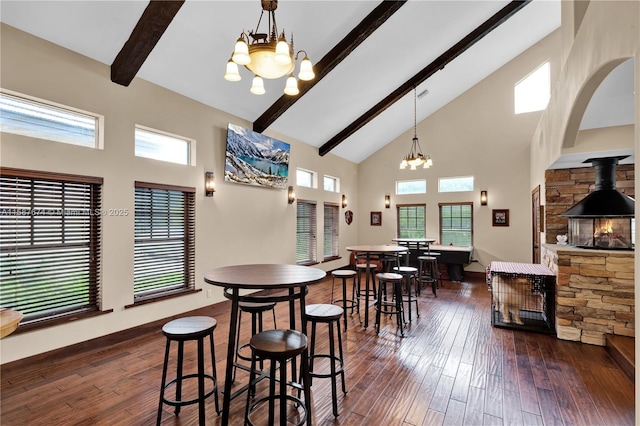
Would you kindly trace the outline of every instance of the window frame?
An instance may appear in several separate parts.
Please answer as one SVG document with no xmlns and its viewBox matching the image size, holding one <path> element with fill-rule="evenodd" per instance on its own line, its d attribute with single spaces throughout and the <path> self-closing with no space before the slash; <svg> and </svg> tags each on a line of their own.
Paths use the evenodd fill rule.
<svg viewBox="0 0 640 426">
<path fill-rule="evenodd" d="M 153 302 L 178 295 L 188 294 L 195 291 L 195 241 L 196 211 L 195 188 L 137 181 L 133 184 L 135 188 L 134 217 L 134 272 L 133 292 L 134 304 L 127 307 Z M 181 192 L 183 197 L 182 226 L 182 238 L 168 236 L 167 238 L 138 238 L 139 209 L 138 197 L 149 191 L 162 191 L 169 195 Z M 171 241 L 178 241 L 183 240 L 182 254 L 183 258 L 182 265 L 183 282 L 179 285 L 175 282 L 164 286 L 150 285 L 154 288 L 136 293 L 136 275 L 139 264 L 141 274 L 148 263 L 136 263 L 138 248 L 155 241 L 166 241 L 171 247 Z M 158 210 L 159 214 L 154 216 L 153 211 L 148 216 L 150 221 L 154 217 L 162 223 L 162 219 L 171 215 L 173 209 L 169 205 L 166 210 Z M 176 273 L 177 269 L 164 268 L 157 272 L 168 273 Z M 152 233 L 154 228 L 150 225 L 147 232 Z M 171 232 L 168 225 L 167 232 Z M 155 283 L 159 282 L 156 277 Z M 143 245 L 138 246 L 139 242 Z"/>
<path fill-rule="evenodd" d="M 340 207 L 337 203 L 325 202 L 323 207 L 324 211 L 324 227 L 323 232 L 324 236 L 323 243 L 323 261 L 326 262 L 338 259 L 340 258 L 339 251 L 340 244 L 339 235 L 339 225 Z M 329 241 L 330 253 L 327 253 L 328 243 Z M 329 216 L 327 213 L 329 209 Z"/>
<path fill-rule="evenodd" d="M 26 306 L 16 306 L 10 303 L 0 302 L 5 307 L 13 308 L 26 313 L 17 332 L 52 326 L 112 311 L 101 311 L 101 295 L 102 194 L 103 178 L 99 177 L 74 175 L 3 167 L 0 171 L 2 179 L 2 221 L 3 261 L 6 254 L 22 252 L 26 257 L 25 262 L 29 262 L 24 275 L 12 268 L 11 275 L 22 277 L 28 283 L 29 291 L 23 296 L 28 299 L 35 286 L 44 286 L 42 291 L 38 291 L 38 300 L 30 304 L 33 309 L 40 305 L 51 282 L 32 284 L 39 278 L 32 266 L 44 255 L 47 259 L 58 259 L 55 270 L 55 296 L 70 302 L 64 295 L 74 294 L 74 303 L 66 306 L 53 306 L 58 300 L 54 297 L 49 305 L 31 314 Z M 20 216 L 26 216 L 30 225 L 22 230 L 28 229 L 28 244 L 24 236 L 18 237 L 18 228 L 7 231 L 7 216 L 13 216 L 16 226 Z M 75 291 L 79 276 L 87 281 L 80 296 Z M 20 238 L 21 243 L 8 246 L 7 239 L 13 233 L 14 238 Z M 20 188 L 27 189 L 28 195 L 18 200 Z M 13 191 L 15 198 L 11 200 L 11 182 L 15 179 Z M 7 286 L 9 282 L 5 276 L 2 280 L 2 287 Z M 57 235 L 52 233 L 58 226 L 60 231 Z M 55 197 L 57 185 L 60 198 Z M 39 190 L 41 197 L 33 197 Z M 40 271 L 48 276 L 52 272 Z M 28 201 L 28 206 L 22 201 Z M 55 222 L 59 216 L 60 222 Z"/>
<path fill-rule="evenodd" d="M 307 188 L 317 189 L 318 183 L 318 177 L 317 172 L 302 168 L 296 168 L 296 186 Z M 301 173 L 300 172 L 309 174 L 309 176 L 311 181 L 309 186 L 300 183 L 300 179 L 298 177 L 298 173 Z"/>
<path fill-rule="evenodd" d="M 68 141 L 33 135 L 23 133 L 11 132 L 0 132 L 15 135 L 53 142 L 61 143 L 78 147 L 94 149 L 104 149 L 104 116 L 99 114 L 62 104 L 36 97 L 9 90 L 0 88 L 0 95 L 3 95 L 27 102 L 37 104 L 43 108 L 49 108 L 58 112 L 67 112 L 72 114 L 81 115 L 93 118 L 95 122 L 94 134 L 95 133 L 93 146 L 89 146 Z"/>
<path fill-rule="evenodd" d="M 142 125 L 136 124 L 134 131 L 134 156 L 137 158 L 143 158 L 156 161 L 160 161 L 187 166 L 196 166 L 196 140 L 194 139 L 156 129 Z M 187 143 L 187 159 L 186 163 L 148 156 L 140 155 L 137 152 L 138 144 L 138 131 L 144 132 Z"/>
<path fill-rule="evenodd" d="M 425 179 L 412 179 L 408 180 L 400 180 L 396 181 L 395 189 L 396 195 L 405 195 L 426 194 L 427 192 L 427 180 Z M 411 182 L 423 182 L 424 184 L 424 191 L 408 192 L 399 192 L 399 186 L 404 183 L 408 183 Z"/>
<path fill-rule="evenodd" d="M 414 204 L 396 204 L 397 230 L 397 238 L 426 238 L 426 203 L 416 203 Z M 401 229 L 401 225 L 402 215 L 401 213 L 402 209 L 411 208 L 413 207 L 419 208 L 423 208 L 423 215 L 422 219 L 424 224 L 423 229 L 414 228 L 405 230 Z M 422 231 L 418 234 L 408 235 L 402 232 L 405 231 Z M 417 223 L 417 214 L 416 216 L 416 225 Z"/>
<path fill-rule="evenodd" d="M 514 84 L 513 94 L 514 98 L 514 114 L 517 115 L 535 112 L 544 111 L 547 107 L 550 99 L 551 91 L 551 61 L 548 59 L 529 72 L 527 75 Z M 545 87 L 536 87 L 535 91 L 523 92 L 520 90 L 524 84 L 529 83 L 531 78 L 544 68 L 542 67 L 547 67 L 547 74 L 545 75 L 547 79 Z M 521 98 L 530 98 L 532 92 L 539 92 L 545 89 L 546 99 L 544 107 L 537 106 L 534 108 L 530 107 L 524 108 L 521 102 Z"/>
<path fill-rule="evenodd" d="M 450 242 L 445 241 L 443 237 L 443 224 L 444 222 L 442 214 L 443 207 L 462 206 L 469 206 L 470 214 L 469 218 L 471 227 L 468 231 L 470 232 L 470 237 L 469 246 L 473 246 L 474 236 L 474 202 L 453 202 L 449 203 L 438 203 L 439 227 L 439 238 L 440 243 L 446 245 Z"/>
<path fill-rule="evenodd" d="M 308 200 L 297 200 L 296 205 L 296 264 L 301 265 L 312 265 L 318 263 L 317 258 L 317 202 Z M 308 208 L 308 213 L 304 217 L 308 218 L 309 222 L 308 230 L 300 228 L 301 223 L 300 208 Z M 300 244 L 305 242 L 300 240 L 300 235 L 304 234 L 308 234 L 309 235 L 304 246 L 305 250 L 305 259 L 299 259 L 299 255 L 303 253 L 299 249 Z"/>
<path fill-rule="evenodd" d="M 339 193 L 340 191 L 340 179 L 336 177 L 328 175 L 324 175 L 323 178 L 323 190 L 329 192 L 335 193 Z M 326 182 L 328 179 L 333 181 L 333 185 L 334 189 L 330 190 L 326 188 Z"/>
<path fill-rule="evenodd" d="M 438 193 L 446 193 L 467 192 L 471 192 L 475 190 L 475 178 L 472 174 L 467 176 L 463 176 L 443 177 L 438 178 Z M 471 179 L 471 189 L 449 190 L 442 190 L 441 184 L 446 181 L 452 181 L 461 180 L 464 179 Z"/>
</svg>

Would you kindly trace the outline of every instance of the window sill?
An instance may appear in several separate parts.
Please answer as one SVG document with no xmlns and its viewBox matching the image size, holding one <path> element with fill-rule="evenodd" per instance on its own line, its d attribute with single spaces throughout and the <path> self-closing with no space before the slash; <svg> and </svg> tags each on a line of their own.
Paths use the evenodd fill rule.
<svg viewBox="0 0 640 426">
<path fill-rule="evenodd" d="M 165 300 L 183 296 L 196 293 L 202 291 L 201 287 L 200 289 L 192 289 L 176 291 L 169 294 L 158 295 L 158 296 L 140 300 L 136 301 L 132 304 L 123 306 L 126 309 L 131 308 Z"/>
<path fill-rule="evenodd" d="M 324 259 L 322 263 L 324 263 L 332 261 L 341 259 L 341 256 L 331 256 L 333 257 L 328 257 Z"/>
<path fill-rule="evenodd" d="M 15 335 L 31 331 L 43 329 L 50 327 L 69 323 L 78 320 L 80 320 L 111 313 L 113 312 L 113 309 L 109 309 L 103 311 L 97 310 L 74 312 L 51 319 L 36 320 L 30 323 L 26 323 L 20 324 L 16 330 L 11 335 Z"/>
<path fill-rule="evenodd" d="M 303 262 L 297 263 L 297 265 L 304 266 L 311 266 L 319 264 L 321 262 L 314 261 L 310 261 L 308 262 Z"/>
</svg>

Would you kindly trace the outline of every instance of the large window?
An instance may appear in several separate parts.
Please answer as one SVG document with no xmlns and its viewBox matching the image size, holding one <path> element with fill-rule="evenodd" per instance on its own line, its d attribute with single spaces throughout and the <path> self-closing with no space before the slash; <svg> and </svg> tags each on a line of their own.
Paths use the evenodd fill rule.
<svg viewBox="0 0 640 426">
<path fill-rule="evenodd" d="M 550 63 L 547 61 L 517 83 L 514 88 L 514 106 L 515 114 L 544 110 L 547 106 L 550 96 Z"/>
<path fill-rule="evenodd" d="M 134 301 L 138 302 L 192 290 L 195 282 L 195 189 L 140 182 L 135 182 L 135 235 L 134 258 Z"/>
<path fill-rule="evenodd" d="M 296 264 L 310 264 L 317 263 L 316 258 L 316 231 L 317 227 L 316 214 L 316 203 L 311 201 L 297 200 L 296 242 Z"/>
<path fill-rule="evenodd" d="M 324 261 L 336 259 L 339 257 L 339 205 L 332 203 L 324 203 Z"/>
<path fill-rule="evenodd" d="M 102 116 L 55 104 L 46 101 L 19 95 L 12 95 L 5 93 L 0 93 L 0 130 L 4 132 L 92 148 L 102 148 L 102 142 L 101 131 L 103 120 Z"/>
<path fill-rule="evenodd" d="M 101 228 L 101 194 L 102 178 L 69 175 L 4 168 L 0 171 L 0 307 L 12 308 L 25 314 L 21 326 L 50 321 L 99 309 Z"/>
<path fill-rule="evenodd" d="M 135 156 L 186 165 L 195 164 L 192 152 L 195 152 L 195 141 L 190 139 L 148 128 L 140 126 L 136 126 L 135 131 Z"/>
<path fill-rule="evenodd" d="M 397 219 L 398 217 L 397 232 L 399 238 L 425 238 L 426 233 L 425 222 L 426 224 L 425 215 L 426 206 L 423 204 L 416 205 L 397 205 Z"/>
<path fill-rule="evenodd" d="M 469 246 L 473 245 L 473 203 L 460 203 L 456 204 L 439 204 L 440 218 L 440 241 L 442 245 Z"/>
</svg>

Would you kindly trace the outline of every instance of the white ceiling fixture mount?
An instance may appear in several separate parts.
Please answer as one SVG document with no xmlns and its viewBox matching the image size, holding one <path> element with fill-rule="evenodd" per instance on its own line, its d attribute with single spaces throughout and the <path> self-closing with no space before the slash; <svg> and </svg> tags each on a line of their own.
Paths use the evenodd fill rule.
<svg viewBox="0 0 640 426">
<path fill-rule="evenodd" d="M 409 152 L 400 163 L 400 169 L 406 169 L 407 166 L 410 166 L 410 170 L 415 170 L 419 167 L 422 166 L 427 169 L 433 165 L 430 155 L 423 155 L 421 147 L 417 135 L 417 95 L 416 88 L 414 85 L 414 136 L 412 140 L 412 144 Z M 426 90 L 420 93 L 421 97 L 425 96 L 429 93 Z"/>
<path fill-rule="evenodd" d="M 225 80 L 236 81 L 242 80 L 237 65 L 243 65 L 254 74 L 253 82 L 250 90 L 252 94 L 261 95 L 265 93 L 263 78 L 270 79 L 276 79 L 288 75 L 284 90 L 285 94 L 294 96 L 299 93 L 298 83 L 293 74 L 296 62 L 301 54 L 304 54 L 298 74 L 300 80 L 309 81 L 315 77 L 312 64 L 307 55 L 307 51 L 301 50 L 294 54 L 293 35 L 287 43 L 284 30 L 279 34 L 276 22 L 275 14 L 278 4 L 278 0 L 261 0 L 262 11 L 255 30 L 248 33 L 242 32 L 235 44 L 234 51 L 226 66 Z M 267 32 L 259 32 L 259 27 L 266 11 L 268 17 Z"/>
</svg>

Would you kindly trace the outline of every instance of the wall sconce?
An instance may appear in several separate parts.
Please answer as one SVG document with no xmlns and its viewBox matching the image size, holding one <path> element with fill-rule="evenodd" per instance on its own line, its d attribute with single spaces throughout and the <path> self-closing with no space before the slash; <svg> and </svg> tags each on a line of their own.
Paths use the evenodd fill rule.
<svg viewBox="0 0 640 426">
<path fill-rule="evenodd" d="M 390 197 L 389 195 L 385 195 L 384 202 L 385 208 L 390 208 L 391 200 L 390 202 Z"/>
<path fill-rule="evenodd" d="M 289 186 L 288 189 L 288 204 L 292 204 L 295 202 L 296 198 L 295 192 L 293 186 Z"/>
<path fill-rule="evenodd" d="M 213 172 L 205 172 L 205 193 L 206 197 L 212 197 L 215 191 L 215 185 L 214 176 Z"/>
<path fill-rule="evenodd" d="M 482 206 L 486 206 L 488 202 L 488 194 L 486 190 L 484 190 L 480 192 L 480 202 Z"/>
<path fill-rule="evenodd" d="M 342 200 L 341 205 L 342 203 L 342 208 L 346 208 L 348 204 L 346 195 L 343 194 L 342 196 Z"/>
</svg>

